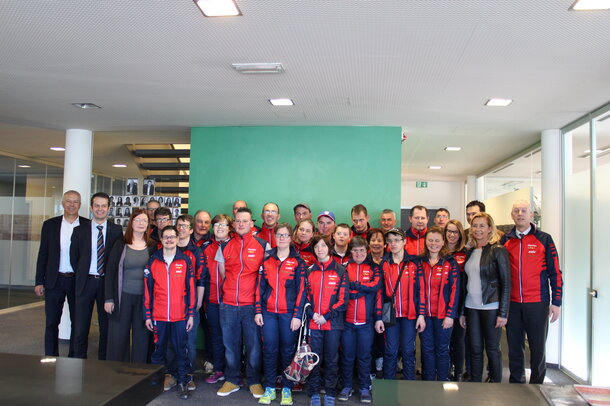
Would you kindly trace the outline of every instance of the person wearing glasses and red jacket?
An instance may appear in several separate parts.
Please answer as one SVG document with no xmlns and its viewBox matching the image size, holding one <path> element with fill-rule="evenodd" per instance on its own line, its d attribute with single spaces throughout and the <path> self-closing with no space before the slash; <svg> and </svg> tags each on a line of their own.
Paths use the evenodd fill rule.
<svg viewBox="0 0 610 406">
<path fill-rule="evenodd" d="M 383 365 L 383 373 L 384 379 L 396 379 L 396 369 L 399 350 L 403 360 L 403 373 L 404 379 L 415 380 L 415 342 L 417 332 L 422 332 L 426 327 L 424 315 L 425 311 L 425 293 L 423 289 L 424 284 L 421 269 L 418 265 L 415 257 L 408 254 L 404 248 L 404 235 L 401 229 L 395 228 L 386 232 L 386 240 L 391 252 L 386 256 L 382 265 L 384 282 L 384 292 L 387 298 L 393 298 L 396 323 L 392 326 L 385 328 L 386 336 L 386 344 Z"/>
<path fill-rule="evenodd" d="M 194 274 L 194 268 L 189 257 L 177 249 L 178 233 L 175 226 L 166 226 L 161 233 L 163 249 L 155 252 L 152 256 L 144 270 L 144 314 L 146 327 L 154 334 L 155 349 L 151 357 L 152 364 L 166 365 L 166 356 L 168 340 L 172 341 L 177 362 L 177 374 L 179 386 L 179 396 L 186 400 L 189 396 L 188 385 L 189 360 L 187 346 L 187 334 L 193 327 L 196 302 Z M 168 371 L 172 376 L 176 374 Z"/>
<path fill-rule="evenodd" d="M 383 322 L 381 321 L 382 291 L 382 280 L 379 266 L 373 262 L 368 253 L 368 242 L 360 236 L 353 236 L 349 246 L 350 259 L 346 267 L 349 280 L 349 299 L 342 338 L 342 360 L 341 369 L 343 380 L 343 388 L 338 396 L 338 400 L 347 401 L 353 392 L 354 362 L 358 361 L 358 375 L 361 403 L 371 403 L 371 355 L 375 328 L 378 332 L 382 331 Z"/>
<path fill-rule="evenodd" d="M 423 275 L 425 295 L 425 314 L 426 328 L 420 335 L 423 370 L 423 380 L 449 381 L 450 358 L 449 349 L 455 319 L 459 318 L 460 275 L 457 263 L 450 253 L 445 243 L 443 228 L 435 226 L 428 229 L 425 236 L 425 246 L 424 253 L 418 260 Z"/>
<path fill-rule="evenodd" d="M 330 235 L 316 235 L 312 241 L 317 261 L 306 271 L 306 285 L 307 303 L 312 304 L 306 309 L 309 320 L 311 350 L 320 356 L 320 361 L 311 372 L 309 379 L 309 395 L 311 399 L 310 404 L 314 406 L 321 406 L 320 391 L 322 387 L 322 380 L 321 371 L 323 371 L 325 395 L 324 405 L 333 406 L 335 402 L 336 389 L 338 381 L 339 355 L 339 348 L 342 331 L 344 327 L 345 312 L 348 299 L 348 279 L 346 269 L 331 257 L 332 245 Z"/>
<path fill-rule="evenodd" d="M 270 404 L 276 397 L 275 384 L 278 368 L 278 358 L 280 362 L 280 369 L 284 370 L 291 363 L 296 346 L 298 332 L 301 326 L 301 321 L 305 297 L 304 292 L 306 265 L 297 252 L 291 245 L 291 226 L 287 223 L 278 223 L 275 227 L 275 239 L 277 246 L 269 251 L 268 256 L 263 263 L 256 296 L 256 314 L 254 319 L 257 325 L 262 327 L 263 347 L 263 364 L 265 392 L 259 400 L 259 404 Z M 283 376 L 282 382 L 281 405 L 292 405 L 292 394 L 293 382 Z"/>
</svg>

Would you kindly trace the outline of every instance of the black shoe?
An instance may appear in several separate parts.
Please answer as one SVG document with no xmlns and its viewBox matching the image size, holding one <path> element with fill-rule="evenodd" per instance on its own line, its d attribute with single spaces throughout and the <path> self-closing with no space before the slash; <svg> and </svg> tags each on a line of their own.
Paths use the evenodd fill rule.
<svg viewBox="0 0 610 406">
<path fill-rule="evenodd" d="M 183 399 L 187 399 L 191 396 L 190 395 L 187 384 L 185 383 L 180 383 L 178 387 L 178 394 L 179 398 Z"/>
</svg>

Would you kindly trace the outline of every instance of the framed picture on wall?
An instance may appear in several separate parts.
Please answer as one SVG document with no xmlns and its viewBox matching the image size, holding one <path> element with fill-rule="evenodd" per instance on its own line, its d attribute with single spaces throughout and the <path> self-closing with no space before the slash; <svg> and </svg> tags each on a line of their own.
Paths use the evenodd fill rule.
<svg viewBox="0 0 610 406">
<path fill-rule="evenodd" d="M 126 188 L 126 195 L 137 195 L 138 193 L 138 179 L 136 178 L 129 178 L 127 179 Z"/>
<path fill-rule="evenodd" d="M 143 180 L 143 195 L 151 196 L 155 194 L 155 179 L 148 178 Z"/>
</svg>

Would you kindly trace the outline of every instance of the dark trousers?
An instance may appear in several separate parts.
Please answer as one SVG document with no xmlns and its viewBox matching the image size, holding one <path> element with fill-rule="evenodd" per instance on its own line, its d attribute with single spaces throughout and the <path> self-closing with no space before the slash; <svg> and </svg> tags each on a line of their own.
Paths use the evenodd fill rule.
<svg viewBox="0 0 610 406">
<path fill-rule="evenodd" d="M 450 347 L 450 354 L 451 362 L 453 366 L 455 378 L 457 380 L 461 377 L 464 371 L 465 359 L 465 340 L 466 330 L 459 325 L 459 320 L 456 319 L 453 326 Z"/>
<path fill-rule="evenodd" d="M 435 380 L 444 381 L 448 381 L 450 363 L 449 350 L 452 329 L 443 329 L 442 324 L 443 320 L 435 317 L 425 317 L 426 327 L 420 335 L 422 353 L 423 375 L 423 379 L 430 381 Z"/>
<path fill-rule="evenodd" d="M 255 324 L 254 319 L 255 312 L 254 305 L 236 306 L 228 305 L 224 303 L 220 305 L 220 319 L 222 328 L 226 367 L 225 373 L 227 381 L 237 385 L 240 383 L 240 372 L 242 353 L 242 342 L 246 350 L 246 373 L 248 386 L 260 384 L 261 368 L 261 334 L 260 327 Z"/>
<path fill-rule="evenodd" d="M 326 395 L 334 397 L 337 391 L 339 363 L 339 348 L 342 330 L 310 330 L 310 345 L 312 349 L 320 358 L 319 362 L 312 371 L 309 377 L 309 383 L 308 392 L 309 396 L 319 393 L 322 388 L 322 374 L 323 372 L 324 387 Z"/>
<path fill-rule="evenodd" d="M 526 333 L 530 351 L 530 365 L 531 371 L 530 384 L 543 384 L 546 373 L 545 347 L 548 331 L 549 302 L 527 303 L 521 303 L 511 302 L 509 312 L 510 316 L 506 327 L 509 355 L 510 383 L 525 383 L 525 339 Z"/>
<path fill-rule="evenodd" d="M 399 352 L 402 357 L 403 367 L 403 378 L 409 380 L 415 380 L 415 353 L 416 349 L 415 345 L 417 331 L 416 330 L 416 319 L 409 319 L 405 317 L 396 318 L 396 325 L 386 328 L 386 341 L 383 368 L 383 375 L 384 379 L 396 379 L 396 375 L 397 361 Z"/>
<path fill-rule="evenodd" d="M 50 356 L 59 356 L 58 342 L 59 328 L 65 299 L 67 298 L 70 315 L 71 325 L 71 331 L 68 357 L 74 357 L 74 340 L 75 318 L 75 279 L 73 273 L 66 275 L 59 273 L 55 286 L 51 289 L 45 287 L 45 312 L 46 316 L 45 335 L 45 355 Z"/>
<path fill-rule="evenodd" d="M 199 312 L 199 317 L 200 322 L 199 325 L 203 333 L 204 344 L 204 361 L 209 361 L 214 363 L 215 356 L 214 355 L 212 341 L 213 339 L 209 322 L 206 309 L 205 303 L 201 308 Z"/>
<path fill-rule="evenodd" d="M 218 304 L 207 302 L 205 306 L 206 317 L 208 321 L 209 328 L 209 332 L 212 356 L 212 360 L 215 372 L 224 372 L 225 366 L 225 352 L 223 342 L 222 328 L 220 322 L 220 305 Z M 207 345 L 207 339 L 206 341 L 206 347 Z"/>
<path fill-rule="evenodd" d="M 342 350 L 342 357 L 341 370 L 344 388 L 353 388 L 354 365 L 356 360 L 358 361 L 358 369 L 359 389 L 365 388 L 370 389 L 371 385 L 371 379 L 370 375 L 371 369 L 371 351 L 374 335 L 374 328 L 372 322 L 361 325 L 356 325 L 345 322 L 341 340 Z"/>
<path fill-rule="evenodd" d="M 296 350 L 296 344 L 298 331 L 291 331 L 290 326 L 292 318 L 292 313 L 275 313 L 263 311 L 263 319 L 264 325 L 262 326 L 263 344 L 263 356 L 264 386 L 275 388 L 276 377 L 278 370 L 278 359 L 280 362 L 280 368 L 282 372 L 291 362 Z M 292 388 L 295 385 L 282 374 L 282 387 Z"/>
<path fill-rule="evenodd" d="M 483 351 L 485 350 L 488 359 L 489 375 L 491 382 L 501 382 L 502 378 L 502 357 L 500 348 L 501 328 L 495 328 L 497 314 L 497 310 L 479 310 L 466 308 L 467 333 L 470 339 L 471 371 L 471 376 L 470 380 L 474 382 L 481 382 L 483 369 Z"/>
<path fill-rule="evenodd" d="M 79 296 L 77 293 L 75 304 L 77 309 L 76 316 L 74 353 L 75 358 L 87 358 L 89 332 L 91 323 L 93 307 L 96 303 L 98 316 L 99 332 L 99 341 L 98 360 L 106 360 L 108 328 L 108 319 L 107 314 L 104 309 L 104 277 L 97 278 L 92 276 L 88 276 L 83 291 Z"/>
<path fill-rule="evenodd" d="M 120 307 L 115 304 L 115 310 L 112 316 L 109 317 L 109 323 L 107 357 L 108 360 L 115 361 L 139 363 L 146 363 L 148 354 L 149 332 L 145 325 L 143 314 L 143 295 L 135 295 L 122 292 Z"/>
<path fill-rule="evenodd" d="M 189 364 L 187 345 L 186 319 L 181 321 L 171 322 L 154 321 L 155 349 L 152 355 L 151 360 L 153 364 L 164 365 L 168 366 L 166 356 L 168 343 L 170 340 L 175 350 L 175 358 L 177 366 L 177 371 L 166 371 L 176 376 L 179 383 L 184 384 L 188 383 L 187 375 L 189 368 Z"/>
<path fill-rule="evenodd" d="M 193 326 L 191 330 L 187 332 L 187 352 L 189 361 L 188 374 L 194 374 L 197 354 L 196 351 L 196 343 L 199 324 L 200 326 L 200 313 L 196 311 L 193 320 Z M 166 354 L 166 364 L 168 367 L 168 372 L 175 376 L 178 368 L 178 362 L 172 342 L 170 340 Z"/>
</svg>

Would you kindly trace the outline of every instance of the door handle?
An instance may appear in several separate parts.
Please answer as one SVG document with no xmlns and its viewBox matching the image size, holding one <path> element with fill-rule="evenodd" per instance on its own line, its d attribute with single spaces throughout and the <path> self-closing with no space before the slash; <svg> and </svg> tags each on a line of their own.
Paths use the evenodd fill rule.
<svg viewBox="0 0 610 406">
<path fill-rule="evenodd" d="M 597 290 L 590 290 L 589 295 L 593 297 L 593 298 L 597 298 L 598 297 L 598 293 Z"/>
</svg>

